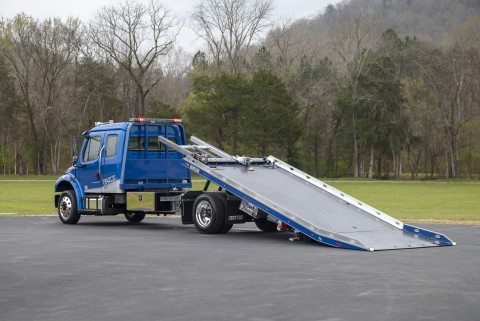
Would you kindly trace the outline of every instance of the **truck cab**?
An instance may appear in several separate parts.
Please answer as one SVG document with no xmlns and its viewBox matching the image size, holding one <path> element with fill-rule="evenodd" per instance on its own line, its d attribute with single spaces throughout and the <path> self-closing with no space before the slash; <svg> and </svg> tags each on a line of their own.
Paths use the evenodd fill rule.
<svg viewBox="0 0 480 321">
<path fill-rule="evenodd" d="M 184 155 L 158 141 L 158 137 L 162 136 L 176 144 L 186 145 L 185 131 L 180 119 L 158 119 L 134 118 L 128 122 L 114 123 L 96 123 L 95 127 L 84 132 L 80 150 L 77 153 L 77 139 L 74 137 L 74 164 L 55 183 L 55 205 L 59 210 L 59 217 L 63 223 L 74 224 L 79 220 L 81 215 L 112 215 L 123 214 L 130 222 L 140 222 L 148 214 L 174 214 L 178 209 L 182 194 L 191 187 L 190 171 L 180 163 Z"/>
</svg>

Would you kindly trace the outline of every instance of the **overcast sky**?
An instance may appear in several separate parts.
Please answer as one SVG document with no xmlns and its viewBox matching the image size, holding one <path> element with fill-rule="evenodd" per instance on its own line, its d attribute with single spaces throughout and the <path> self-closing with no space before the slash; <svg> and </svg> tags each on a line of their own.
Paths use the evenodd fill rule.
<svg viewBox="0 0 480 321">
<path fill-rule="evenodd" d="M 84 22 L 88 21 L 99 7 L 112 4 L 116 2 L 111 0 L 0 0 L 0 15 L 4 18 L 12 18 L 16 13 L 24 12 L 36 18 L 57 17 L 66 17 L 71 16 L 78 17 Z M 283 17 L 296 18 L 307 17 L 315 15 L 323 10 L 329 4 L 336 4 L 341 0 L 274 0 L 274 4 L 273 19 Z M 163 0 L 162 2 L 178 15 L 188 18 L 190 13 L 200 0 Z M 188 51 L 192 51 L 192 47 L 198 47 L 198 43 L 195 45 L 195 34 L 188 27 L 188 20 L 180 35 L 180 45 Z M 148 0 L 141 0 L 147 3 Z"/>
</svg>

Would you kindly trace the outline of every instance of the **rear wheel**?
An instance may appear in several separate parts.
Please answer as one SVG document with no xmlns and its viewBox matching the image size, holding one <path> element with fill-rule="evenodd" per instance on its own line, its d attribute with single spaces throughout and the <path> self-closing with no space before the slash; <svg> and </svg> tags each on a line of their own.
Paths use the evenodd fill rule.
<svg viewBox="0 0 480 321">
<path fill-rule="evenodd" d="M 205 193 L 198 196 L 193 205 L 193 219 L 196 229 L 200 232 L 205 234 L 226 233 L 230 229 L 229 224 L 225 224 L 225 208 L 221 199 L 213 194 Z"/>
<path fill-rule="evenodd" d="M 76 224 L 80 218 L 80 214 L 78 213 L 76 197 L 74 190 L 67 190 L 62 193 L 59 199 L 58 208 L 58 214 L 60 219 L 62 223 L 67 224 Z"/>
<path fill-rule="evenodd" d="M 255 220 L 255 221 L 256 226 L 262 231 L 265 232 L 276 232 L 277 230 L 277 223 L 272 222 L 266 219 L 267 218 L 264 218 Z"/>
<path fill-rule="evenodd" d="M 145 217 L 145 213 L 143 212 L 128 212 L 124 213 L 124 215 L 127 220 L 132 223 L 138 223 L 142 221 Z"/>
</svg>

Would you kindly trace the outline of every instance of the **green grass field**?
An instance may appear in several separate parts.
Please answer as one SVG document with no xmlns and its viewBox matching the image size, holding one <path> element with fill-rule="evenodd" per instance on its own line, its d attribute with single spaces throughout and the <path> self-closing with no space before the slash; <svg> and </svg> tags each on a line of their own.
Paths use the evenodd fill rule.
<svg viewBox="0 0 480 321">
<path fill-rule="evenodd" d="M 465 222 L 476 221 L 480 224 L 480 185 L 472 182 L 454 182 L 450 183 L 438 182 L 413 182 L 403 181 L 397 182 L 369 181 L 347 182 L 341 181 L 328 182 L 329 184 L 396 218 L 405 220 L 448 221 Z M 57 213 L 53 203 L 54 191 L 54 177 L 42 177 L 30 176 L 26 177 L 2 176 L 0 180 L 0 216 L 17 215 L 30 215 L 53 214 Z M 202 189 L 203 182 L 194 182 L 193 189 Z M 27 179 L 23 182 L 7 180 Z"/>
<path fill-rule="evenodd" d="M 410 220 L 436 220 L 441 221 L 445 220 L 462 221 L 480 221 L 480 184 L 466 183 L 416 182 L 375 182 L 333 182 L 331 185 L 384 212 L 399 219 Z"/>
<path fill-rule="evenodd" d="M 0 216 L 15 215 L 33 215 L 56 214 L 56 210 L 54 206 L 54 186 L 56 177 L 52 176 L 16 176 L 11 175 L 7 176 L 0 176 Z M 193 182 L 193 189 L 201 190 L 204 184 L 200 182 Z M 215 188 L 212 184 L 211 189 Z"/>
</svg>

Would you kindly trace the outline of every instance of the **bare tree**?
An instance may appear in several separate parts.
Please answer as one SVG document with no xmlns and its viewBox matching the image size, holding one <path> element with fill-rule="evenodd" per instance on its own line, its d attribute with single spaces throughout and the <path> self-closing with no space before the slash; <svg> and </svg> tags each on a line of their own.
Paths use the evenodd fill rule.
<svg viewBox="0 0 480 321">
<path fill-rule="evenodd" d="M 176 17 L 172 15 L 165 5 L 155 0 L 151 0 L 148 5 L 135 1 L 124 1 L 109 7 L 104 7 L 97 12 L 90 25 L 90 34 L 94 43 L 127 74 L 136 87 L 136 101 L 133 113 L 137 115 L 144 115 L 146 97 L 159 82 L 162 77 L 162 72 L 152 72 L 158 65 L 159 60 L 170 52 L 178 35 L 180 23 Z"/>
<path fill-rule="evenodd" d="M 358 177 L 363 174 L 363 163 L 358 146 L 357 127 L 357 118 L 355 106 L 358 99 L 358 86 L 360 75 L 365 72 L 366 65 L 366 59 L 373 48 L 376 25 L 375 16 L 375 0 L 368 0 L 363 2 L 355 2 L 340 5 L 336 11 L 331 30 L 331 48 L 340 58 L 343 74 L 350 88 L 352 104 L 352 124 L 354 155 L 354 177 Z"/>
<path fill-rule="evenodd" d="M 51 172 L 55 174 L 59 171 L 61 150 L 61 139 L 68 124 L 74 122 L 73 114 L 69 107 L 74 97 L 70 95 L 71 83 L 71 71 L 78 54 L 82 39 L 81 23 L 78 19 L 69 18 L 64 22 L 58 18 L 53 18 L 42 21 L 35 32 L 35 44 L 33 58 L 38 75 L 34 93 L 40 112 L 41 119 L 50 155 Z"/>
<path fill-rule="evenodd" d="M 290 79 L 293 73 L 298 66 L 302 57 L 306 55 L 306 43 L 305 38 L 302 33 L 304 32 L 303 27 L 300 33 L 297 27 L 293 25 L 292 20 L 284 19 L 280 21 L 278 26 L 270 31 L 266 40 L 266 46 L 276 59 L 277 67 L 276 72 L 286 84 L 291 84 Z"/>
<path fill-rule="evenodd" d="M 10 64 L 13 69 L 16 80 L 16 85 L 22 98 L 22 110 L 27 120 L 32 147 L 31 152 L 34 165 L 34 173 L 39 174 L 44 173 L 45 169 L 44 157 L 44 153 L 41 142 L 41 137 L 37 120 L 38 116 L 38 108 L 35 101 L 32 88 L 34 69 L 33 52 L 35 47 L 34 35 L 39 23 L 31 17 L 24 14 L 19 14 L 10 20 L 1 21 L 0 26 L 1 53 Z"/>
<path fill-rule="evenodd" d="M 227 61 L 229 70 L 234 73 L 238 73 L 241 69 L 244 58 L 244 54 L 251 45 L 255 37 L 269 25 L 267 19 L 272 10 L 272 6 L 273 0 L 207 0 L 200 2 L 192 15 L 193 21 L 193 29 L 196 34 L 206 42 L 208 49 L 219 69 L 223 60 Z"/>
<path fill-rule="evenodd" d="M 467 124 L 480 115 L 479 101 L 478 92 L 480 88 L 476 70 L 472 68 L 473 64 L 472 57 L 458 45 L 451 49 L 446 57 L 447 61 L 443 65 L 441 72 L 436 73 L 436 83 L 438 107 L 441 113 L 445 135 L 445 174 L 446 178 L 456 178 L 460 176 L 461 138 Z"/>
<path fill-rule="evenodd" d="M 191 84 L 187 76 L 191 68 L 191 63 L 192 59 L 191 55 L 179 48 L 170 53 L 163 68 L 165 71 L 165 76 L 162 80 L 162 88 L 160 96 L 165 103 L 171 106 L 176 107 L 180 106 L 185 98 L 186 98 L 191 88 Z"/>
<path fill-rule="evenodd" d="M 77 56 L 81 39 L 80 24 L 79 19 L 68 19 L 64 22 L 59 18 L 47 19 L 41 22 L 23 14 L 19 14 L 11 20 L 3 21 L 0 25 L 1 42 L 3 49 L 1 53 L 10 64 L 14 72 L 17 86 L 21 95 L 21 110 L 28 124 L 34 172 L 40 174 L 47 174 L 47 148 L 50 155 L 51 172 L 56 174 L 59 169 L 62 131 L 66 123 L 65 118 L 74 114 L 68 108 L 68 102 L 73 96 L 66 93 L 72 75 L 71 68 Z"/>
<path fill-rule="evenodd" d="M 458 178 L 461 173 L 461 164 L 462 138 L 469 126 L 475 126 L 474 121 L 480 116 L 480 97 L 479 93 L 480 84 L 478 77 L 478 68 L 476 64 L 478 60 L 478 43 L 474 40 L 478 38 L 478 28 L 480 21 L 476 19 L 472 19 L 452 32 L 448 40 L 450 47 L 444 51 L 432 50 L 427 52 L 420 69 L 426 82 L 435 93 L 436 106 L 443 129 L 443 136 L 445 171 L 445 178 Z"/>
</svg>

